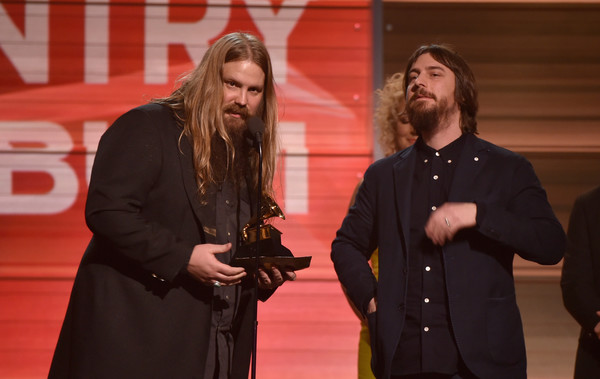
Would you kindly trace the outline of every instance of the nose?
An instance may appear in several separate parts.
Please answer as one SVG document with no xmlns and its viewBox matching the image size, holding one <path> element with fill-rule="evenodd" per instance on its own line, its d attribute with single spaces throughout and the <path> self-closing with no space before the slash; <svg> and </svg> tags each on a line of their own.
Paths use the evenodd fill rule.
<svg viewBox="0 0 600 379">
<path fill-rule="evenodd" d="M 424 79 L 420 76 L 422 75 L 417 75 L 413 80 L 413 86 L 412 90 L 414 91 L 418 90 L 419 87 L 424 87 L 425 85 Z"/>
<path fill-rule="evenodd" d="M 247 91 L 243 89 L 240 89 L 236 97 L 235 101 L 237 105 L 242 106 L 242 107 L 247 105 Z"/>
</svg>

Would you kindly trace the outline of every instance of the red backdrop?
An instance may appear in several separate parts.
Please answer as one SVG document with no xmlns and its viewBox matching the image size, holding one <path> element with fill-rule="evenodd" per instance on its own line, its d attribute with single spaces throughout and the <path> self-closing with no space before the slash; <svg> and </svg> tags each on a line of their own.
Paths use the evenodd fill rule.
<svg viewBox="0 0 600 379">
<path fill-rule="evenodd" d="M 277 199 L 288 218 L 275 224 L 283 233 L 284 243 L 297 255 L 313 255 L 312 267 L 299 273 L 299 282 L 285 286 L 260 309 L 259 370 L 261 378 L 344 377 L 355 376 L 356 342 L 358 325 L 341 294 L 329 258 L 329 246 L 347 208 L 350 195 L 372 156 L 371 107 L 371 14 L 369 0 L 325 1 L 289 0 L 205 0 L 159 0 L 95 1 L 73 0 L 29 2 L 0 0 L 0 336 L 0 378 L 45 378 L 63 317 L 76 268 L 90 237 L 83 215 L 89 175 L 99 136 L 120 114 L 153 98 L 170 94 L 178 77 L 196 65 L 210 43 L 227 33 L 239 30 L 253 32 L 264 41 L 272 57 L 278 88 L 282 150 L 276 181 Z"/>
<path fill-rule="evenodd" d="M 309 276 L 330 276 L 328 258 L 329 245 L 340 222 L 359 174 L 370 161 L 372 146 L 370 111 L 371 91 L 370 9 L 368 1 L 285 1 L 251 0 L 228 3 L 209 1 L 201 5 L 196 1 L 133 1 L 122 2 L 51 1 L 47 3 L 0 2 L 0 275 L 72 276 L 90 235 L 84 223 L 83 212 L 89 174 L 99 136 L 114 119 L 130 108 L 171 92 L 178 77 L 197 63 L 210 43 L 226 33 L 239 30 L 254 32 L 264 41 L 272 55 L 280 104 L 280 128 L 283 146 L 277 183 L 278 201 L 289 219 L 276 225 L 284 232 L 284 239 L 297 255 L 315 255 L 312 269 L 305 273 Z"/>
</svg>

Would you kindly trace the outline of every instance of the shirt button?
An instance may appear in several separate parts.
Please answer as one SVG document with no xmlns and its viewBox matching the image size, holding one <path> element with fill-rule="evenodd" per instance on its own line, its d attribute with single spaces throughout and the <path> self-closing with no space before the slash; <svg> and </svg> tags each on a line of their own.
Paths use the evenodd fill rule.
<svg viewBox="0 0 600 379">
<path fill-rule="evenodd" d="M 428 161 L 428 159 L 426 159 L 425 158 L 424 163 L 427 163 Z"/>
<path fill-rule="evenodd" d="M 438 180 L 439 176 L 438 175 L 434 175 L 433 178 L 434 180 Z"/>
<path fill-rule="evenodd" d="M 224 202 L 228 205 L 230 205 L 230 202 L 231 201 L 227 200 Z"/>
<path fill-rule="evenodd" d="M 434 212 L 437 208 L 436 206 L 432 206 L 431 208 Z"/>
<path fill-rule="evenodd" d="M 429 303 L 430 299 L 429 298 L 425 298 L 424 301 L 425 303 Z"/>
<path fill-rule="evenodd" d="M 435 154 L 438 158 L 440 156 L 439 152 L 436 152 Z"/>
<path fill-rule="evenodd" d="M 227 232 L 227 235 L 230 236 L 231 236 L 231 232 Z"/>
<path fill-rule="evenodd" d="M 478 161 L 480 159 L 478 157 L 474 157 L 474 161 Z"/>
<path fill-rule="evenodd" d="M 430 270 L 431 272 L 431 267 L 430 266 L 426 266 L 425 269 L 425 270 L 429 272 Z"/>
<path fill-rule="evenodd" d="M 422 329 L 426 332 L 430 331 L 429 330 L 429 326 L 428 328 L 427 326 Z"/>
<path fill-rule="evenodd" d="M 448 164 L 452 163 L 452 160 L 448 160 L 447 163 L 450 163 Z"/>
</svg>

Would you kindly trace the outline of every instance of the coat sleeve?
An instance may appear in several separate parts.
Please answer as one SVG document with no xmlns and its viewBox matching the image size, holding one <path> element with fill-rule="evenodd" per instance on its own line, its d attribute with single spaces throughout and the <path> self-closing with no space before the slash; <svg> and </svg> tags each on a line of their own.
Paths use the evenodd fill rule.
<svg viewBox="0 0 600 379">
<path fill-rule="evenodd" d="M 591 244 L 592 233 L 598 233 L 598 230 L 593 230 L 593 220 L 600 218 L 600 213 L 594 214 L 598 209 L 588 206 L 581 196 L 575 202 L 570 218 L 568 230 L 568 243 L 562 270 L 561 285 L 564 305 L 569 312 L 586 331 L 591 332 L 600 320 L 596 313 L 600 308 L 600 296 L 597 292 L 595 282 L 598 282 L 600 273 L 594 273 L 595 263 L 600 257 L 600 251 L 593 251 Z"/>
<path fill-rule="evenodd" d="M 160 223 L 159 217 L 148 217 L 145 212 L 149 203 L 161 200 L 152 197 L 152 191 L 159 181 L 164 159 L 163 151 L 165 143 L 158 128 L 165 125 L 156 125 L 156 121 L 145 111 L 135 109 L 120 117 L 101 138 L 93 166 L 86 206 L 86 223 L 95 236 L 107 241 L 113 251 L 124 256 L 141 267 L 167 280 L 173 280 L 190 259 L 193 245 L 176 237 L 174 232 Z"/>
<path fill-rule="evenodd" d="M 362 314 L 366 316 L 366 310 L 371 299 L 376 297 L 376 291 L 377 281 L 368 262 L 371 254 L 375 248 L 374 237 L 376 217 L 375 213 L 376 207 L 376 187 L 374 179 L 375 175 L 368 169 L 364 179 L 356 195 L 356 201 L 350 208 L 332 244 L 331 258 L 338 277 L 350 300 Z"/>
<path fill-rule="evenodd" d="M 489 198 L 477 199 L 477 223 L 479 232 L 491 239 L 511 249 L 524 259 L 547 265 L 558 263 L 563 258 L 566 242 L 565 233 L 548 202 L 546 194 L 537 177 L 530 162 L 523 157 L 517 155 L 515 164 L 509 166 L 512 170 L 506 201 L 497 201 Z M 505 183 L 501 183 L 500 187 L 505 188 Z"/>
</svg>

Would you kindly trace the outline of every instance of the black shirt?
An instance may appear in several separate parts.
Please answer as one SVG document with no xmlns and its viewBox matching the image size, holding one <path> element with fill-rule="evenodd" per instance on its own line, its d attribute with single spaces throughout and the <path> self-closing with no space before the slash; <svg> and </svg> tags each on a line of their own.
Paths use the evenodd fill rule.
<svg viewBox="0 0 600 379">
<path fill-rule="evenodd" d="M 392 363 L 392 374 L 399 375 L 426 373 L 455 374 L 458 370 L 459 357 L 450 322 L 445 282 L 444 265 L 441 248 L 434 245 L 425 234 L 424 227 L 431 213 L 447 201 L 456 165 L 465 142 L 465 134 L 438 151 L 428 146 L 419 138 L 415 145 L 417 157 L 415 165 L 411 197 L 409 249 L 407 258 L 408 276 L 406 304 L 406 316 L 401 338 Z"/>
<path fill-rule="evenodd" d="M 232 243 L 232 249 L 228 252 L 215 255 L 218 260 L 227 264 L 235 253 L 240 242 L 240 232 L 245 224 L 250 219 L 251 213 L 250 197 L 244 184 L 240 190 L 232 181 L 228 180 L 223 183 L 209 187 L 208 194 L 207 211 L 215 215 L 215 223 L 213 227 L 205 227 L 205 233 L 210 234 L 214 237 L 215 243 L 219 244 Z M 239 300 L 241 289 L 240 285 L 216 287 L 213 290 L 212 309 L 212 320 L 205 374 L 204 378 L 212 378 L 225 379 L 230 377 L 234 346 L 234 338 L 231 330 Z"/>
</svg>

